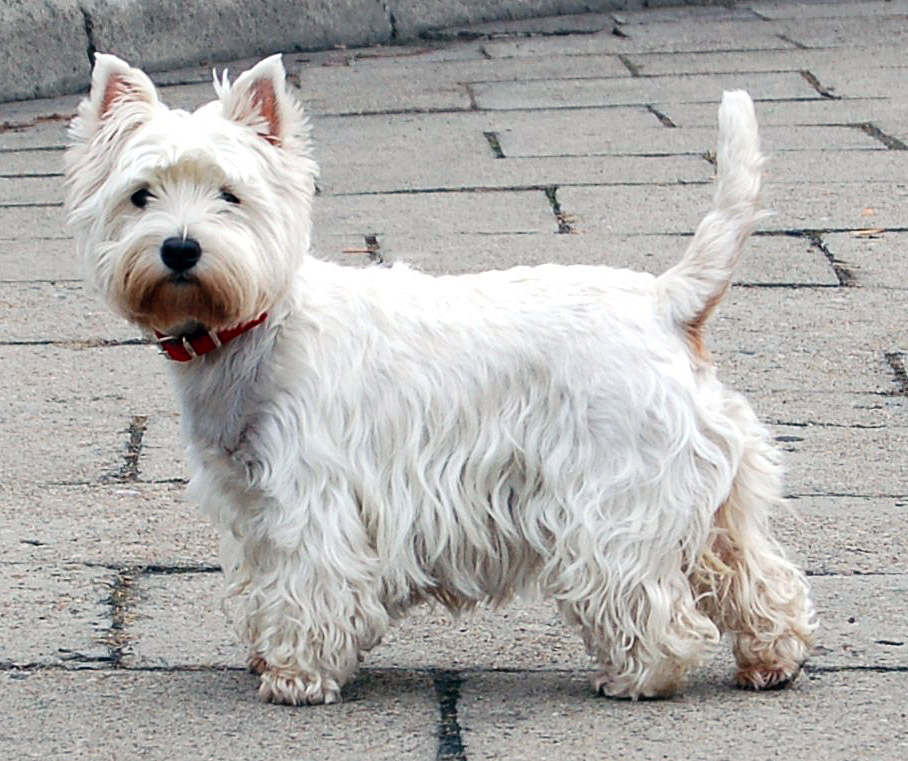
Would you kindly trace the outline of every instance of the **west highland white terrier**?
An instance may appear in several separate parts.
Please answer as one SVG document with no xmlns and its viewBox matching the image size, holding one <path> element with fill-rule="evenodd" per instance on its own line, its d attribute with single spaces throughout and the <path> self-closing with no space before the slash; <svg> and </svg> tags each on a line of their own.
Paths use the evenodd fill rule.
<svg viewBox="0 0 908 761">
<path fill-rule="evenodd" d="M 310 214 L 317 174 L 303 111 L 288 89 L 279 55 L 266 58 L 231 84 L 225 74 L 213 83 L 217 99 L 192 113 L 164 107 L 146 74 L 109 55 L 97 55 L 90 92 L 72 125 L 67 161 L 68 211 L 91 280 L 115 311 L 160 339 L 183 404 L 192 493 L 220 532 L 228 591 L 240 597 L 241 631 L 264 699 L 289 704 L 335 702 L 367 650 L 414 604 L 433 598 L 455 611 L 536 591 L 554 600 L 566 622 L 578 628 L 596 664 L 595 687 L 605 695 L 638 698 L 668 695 L 726 632 L 732 636 L 740 685 L 760 690 L 791 681 L 808 654 L 814 623 L 806 580 L 769 533 L 769 508 L 780 499 L 778 454 L 745 399 L 720 384 L 703 345 L 703 324 L 725 294 L 746 238 L 760 217 L 761 157 L 753 105 L 744 91 L 725 93 L 719 113 L 718 182 L 715 201 L 680 262 L 659 277 L 605 267 L 549 265 L 461 276 L 430 277 L 401 265 L 360 269 L 339 266 L 310 256 Z"/>
</svg>

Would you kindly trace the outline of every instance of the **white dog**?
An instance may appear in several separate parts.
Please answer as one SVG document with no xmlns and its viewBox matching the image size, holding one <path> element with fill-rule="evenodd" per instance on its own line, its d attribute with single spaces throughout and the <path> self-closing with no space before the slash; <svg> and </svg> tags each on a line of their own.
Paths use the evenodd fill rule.
<svg viewBox="0 0 908 761">
<path fill-rule="evenodd" d="M 808 653 L 814 625 L 806 581 L 769 534 L 768 508 L 779 500 L 777 453 L 745 400 L 718 382 L 702 342 L 703 325 L 726 291 L 744 241 L 757 221 L 762 162 L 753 105 L 745 92 L 726 93 L 719 114 L 718 185 L 715 202 L 680 263 L 659 277 L 603 267 L 541 266 L 457 277 L 429 277 L 401 265 L 353 270 L 310 257 L 310 214 L 316 174 L 303 112 L 288 90 L 279 56 L 265 59 L 235 81 L 215 80 L 216 100 L 192 113 L 165 108 L 148 76 L 111 55 L 97 55 L 91 93 L 80 106 L 67 156 L 68 209 L 93 282 L 117 312 L 160 338 L 171 364 L 183 405 L 193 493 L 220 531 L 229 590 L 242 598 L 242 630 L 264 699 L 291 704 L 335 702 L 363 656 L 410 606 L 432 597 L 457 610 L 535 590 L 553 599 L 567 622 L 579 628 L 598 669 L 594 684 L 603 694 L 633 698 L 669 695 L 726 631 L 733 636 L 739 684 L 760 690 L 792 680 Z"/>
</svg>

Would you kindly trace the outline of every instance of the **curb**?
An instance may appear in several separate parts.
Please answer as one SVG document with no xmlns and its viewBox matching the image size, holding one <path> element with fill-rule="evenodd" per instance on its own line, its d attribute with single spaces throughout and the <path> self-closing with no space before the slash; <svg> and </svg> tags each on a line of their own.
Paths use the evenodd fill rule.
<svg viewBox="0 0 908 761">
<path fill-rule="evenodd" d="M 86 90 L 90 80 L 90 64 L 95 50 L 113 53 L 150 72 L 280 52 L 297 52 L 404 42 L 438 28 L 502 20 L 577 13 L 638 9 L 652 6 L 706 4 L 712 0 L 225 0 L 185 3 L 179 0 L 0 0 L 0 69 L 0 102 L 62 95 Z"/>
</svg>

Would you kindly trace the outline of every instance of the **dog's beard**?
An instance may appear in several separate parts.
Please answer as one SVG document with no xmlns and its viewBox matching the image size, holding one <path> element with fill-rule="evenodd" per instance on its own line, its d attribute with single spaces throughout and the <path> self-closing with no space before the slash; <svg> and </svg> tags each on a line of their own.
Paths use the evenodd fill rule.
<svg viewBox="0 0 908 761">
<path fill-rule="evenodd" d="M 190 322 L 199 323 L 209 329 L 221 329 L 233 326 L 265 310 L 264 298 L 248 292 L 249 277 L 225 265 L 207 266 L 208 262 L 187 272 L 177 273 L 164 270 L 149 252 L 138 252 L 124 258 L 115 279 L 118 284 L 115 301 L 120 310 L 132 321 L 143 327 L 164 331 Z"/>
</svg>

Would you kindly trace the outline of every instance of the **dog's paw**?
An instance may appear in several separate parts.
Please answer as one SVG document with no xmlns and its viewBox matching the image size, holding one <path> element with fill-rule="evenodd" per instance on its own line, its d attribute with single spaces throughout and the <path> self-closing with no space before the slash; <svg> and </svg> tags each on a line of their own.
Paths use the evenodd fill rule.
<svg viewBox="0 0 908 761">
<path fill-rule="evenodd" d="M 267 668 L 267 663 L 261 655 L 256 653 L 251 653 L 247 656 L 246 663 L 248 671 L 256 675 L 261 675 Z"/>
<path fill-rule="evenodd" d="M 658 684 L 641 685 L 616 681 L 609 672 L 601 672 L 591 677 L 591 684 L 598 694 L 604 697 L 619 700 L 646 701 L 654 701 L 671 699 L 677 693 L 679 685 L 678 681 L 672 680 Z"/>
<path fill-rule="evenodd" d="M 739 688 L 756 691 L 776 690 L 785 688 L 797 679 L 802 667 L 786 668 L 780 667 L 774 668 L 764 665 L 755 665 L 739 669 L 736 676 L 736 683 Z"/>
<path fill-rule="evenodd" d="M 261 681 L 258 692 L 261 699 L 266 702 L 296 706 L 303 705 L 328 704 L 340 702 L 340 687 L 332 680 L 311 679 L 302 674 L 280 670 L 270 669 L 266 666 L 261 675 Z"/>
</svg>

